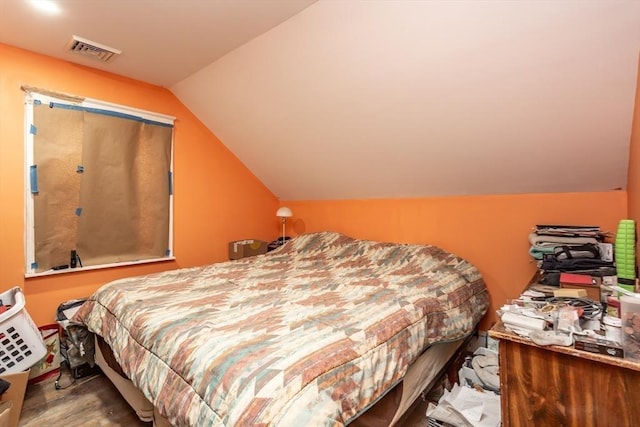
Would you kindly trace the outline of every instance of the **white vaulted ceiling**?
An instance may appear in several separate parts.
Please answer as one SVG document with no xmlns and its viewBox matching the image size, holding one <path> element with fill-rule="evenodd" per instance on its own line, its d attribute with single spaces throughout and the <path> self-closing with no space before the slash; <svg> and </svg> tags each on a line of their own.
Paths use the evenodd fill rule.
<svg viewBox="0 0 640 427">
<path fill-rule="evenodd" d="M 285 200 L 408 197 L 441 195 L 584 191 L 608 190 L 625 187 L 640 45 L 640 1 L 363 1 L 353 0 L 285 1 L 257 0 L 235 1 L 58 1 L 65 14 L 62 23 L 41 18 L 25 32 L 26 22 L 37 19 L 20 1 L 0 0 L 0 41 L 167 87 L 279 197 Z M 108 65 L 70 55 L 62 49 L 72 33 L 123 50 L 123 54 Z"/>
</svg>

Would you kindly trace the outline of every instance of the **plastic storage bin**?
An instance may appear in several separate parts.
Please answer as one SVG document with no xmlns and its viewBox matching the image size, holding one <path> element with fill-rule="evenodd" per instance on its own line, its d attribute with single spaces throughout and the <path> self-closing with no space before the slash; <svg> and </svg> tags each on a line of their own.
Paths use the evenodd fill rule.
<svg viewBox="0 0 640 427">
<path fill-rule="evenodd" d="M 0 374 L 16 373 L 27 369 L 39 362 L 46 355 L 46 348 L 40 332 L 29 315 L 25 308 L 25 297 L 18 286 L 0 294 L 1 305 L 12 306 L 0 316 Z"/>
<path fill-rule="evenodd" d="M 621 314 L 622 342 L 624 350 L 624 355 L 625 359 L 630 359 L 634 361 L 640 362 L 640 298 L 625 295 L 620 297 L 621 307 Z"/>
</svg>

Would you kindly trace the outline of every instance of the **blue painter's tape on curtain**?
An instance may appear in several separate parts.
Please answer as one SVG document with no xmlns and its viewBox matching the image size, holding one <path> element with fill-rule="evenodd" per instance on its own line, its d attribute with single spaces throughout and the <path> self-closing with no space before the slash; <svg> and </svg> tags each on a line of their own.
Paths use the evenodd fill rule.
<svg viewBox="0 0 640 427">
<path fill-rule="evenodd" d="M 34 165 L 30 166 L 30 181 L 31 193 L 33 194 L 37 194 L 38 192 L 38 188 L 37 169 L 37 165 Z"/>
<path fill-rule="evenodd" d="M 36 270 L 38 268 L 38 264 L 35 262 L 33 263 L 31 263 L 31 268 L 32 270 Z"/>
<path fill-rule="evenodd" d="M 29 129 L 30 134 L 35 135 L 37 134 L 37 127 L 32 124 L 30 126 L 30 131 Z"/>
<path fill-rule="evenodd" d="M 60 108 L 70 110 L 82 111 L 91 113 L 98 114 L 141 122 L 146 124 L 150 124 L 158 126 L 165 127 L 174 128 L 173 124 L 159 122 L 147 119 L 137 116 L 129 114 L 122 113 L 114 111 L 106 110 L 75 105 L 51 102 L 49 105 L 52 108 Z"/>
<path fill-rule="evenodd" d="M 82 212 L 82 208 L 81 207 L 77 207 L 79 208 L 76 208 L 75 213 L 76 216 L 81 216 Z"/>
<path fill-rule="evenodd" d="M 168 173 L 168 185 L 169 195 L 173 195 L 173 186 L 172 177 L 172 173 L 170 170 Z"/>
</svg>

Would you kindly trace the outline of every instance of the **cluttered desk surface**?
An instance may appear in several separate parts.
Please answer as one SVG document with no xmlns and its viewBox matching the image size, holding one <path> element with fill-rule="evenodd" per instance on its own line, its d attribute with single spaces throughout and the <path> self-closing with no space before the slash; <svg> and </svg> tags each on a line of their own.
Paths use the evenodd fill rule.
<svg viewBox="0 0 640 427">
<path fill-rule="evenodd" d="M 500 320 L 489 331 L 489 337 L 499 340 L 506 340 L 522 344 L 544 348 L 547 350 L 595 361 L 638 371 L 640 371 L 640 363 L 627 359 L 615 357 L 579 350 L 572 347 L 554 345 L 544 346 L 539 346 L 530 339 L 519 335 L 507 329 Z"/>
<path fill-rule="evenodd" d="M 589 339 L 593 342 L 589 347 L 592 351 L 585 351 L 581 348 L 576 348 L 576 341 L 571 345 L 541 345 L 528 336 L 530 332 L 536 333 L 535 329 L 547 330 L 554 328 L 553 323 L 558 321 L 550 321 L 549 316 L 545 319 L 536 319 L 534 315 L 522 324 L 522 328 L 515 324 L 510 323 L 514 313 L 529 315 L 528 308 L 533 308 L 533 312 L 540 312 L 543 304 L 549 306 L 549 301 L 554 300 L 557 306 L 558 299 L 562 302 L 562 298 L 549 298 L 549 294 L 542 298 L 540 293 L 537 298 L 531 296 L 542 290 L 546 291 L 549 287 L 541 284 L 541 276 L 539 272 L 531 278 L 516 303 L 520 306 L 510 305 L 516 308 L 515 312 L 509 312 L 509 304 L 505 304 L 498 312 L 500 318 L 489 332 L 489 336 L 498 340 L 505 340 L 526 345 L 539 347 L 551 351 L 624 368 L 640 371 L 640 362 L 635 358 L 623 358 L 620 353 L 616 357 L 606 354 L 607 344 L 611 344 L 611 347 L 622 346 L 618 343 L 612 343 L 605 340 L 603 336 L 592 334 Z M 596 337 L 600 346 L 606 349 L 600 354 L 595 347 L 593 336 Z M 587 338 L 577 332 L 576 335 L 570 334 L 574 341 Z M 599 319 L 604 319 L 606 312 L 600 314 L 595 313 Z M 580 323 L 584 325 L 582 318 Z M 527 304 L 528 299 L 531 304 Z"/>
</svg>

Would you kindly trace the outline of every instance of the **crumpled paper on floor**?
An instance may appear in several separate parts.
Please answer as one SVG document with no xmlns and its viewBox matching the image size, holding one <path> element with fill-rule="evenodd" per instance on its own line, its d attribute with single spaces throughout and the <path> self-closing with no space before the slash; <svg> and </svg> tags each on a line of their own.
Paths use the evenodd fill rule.
<svg viewBox="0 0 640 427">
<path fill-rule="evenodd" d="M 457 427 L 499 427 L 501 423 L 500 400 L 500 396 L 490 391 L 485 390 L 481 391 L 475 388 L 468 387 L 455 384 L 451 391 L 445 391 L 437 406 L 429 403 L 426 413 L 427 417 L 450 424 Z"/>
</svg>

